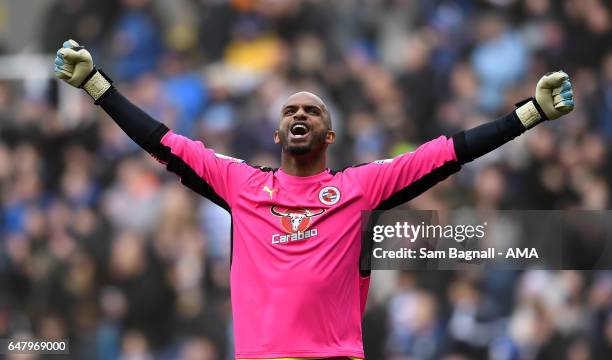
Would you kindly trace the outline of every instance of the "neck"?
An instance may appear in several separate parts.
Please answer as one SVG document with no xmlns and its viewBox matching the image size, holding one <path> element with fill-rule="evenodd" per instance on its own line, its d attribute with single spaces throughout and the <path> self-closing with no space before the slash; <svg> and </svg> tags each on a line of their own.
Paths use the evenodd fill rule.
<svg viewBox="0 0 612 360">
<path fill-rule="evenodd" d="M 284 150 L 281 155 L 281 168 L 286 174 L 294 176 L 310 176 L 318 174 L 322 172 L 326 169 L 326 158 L 324 150 L 315 156 L 296 156 L 287 154 Z"/>
</svg>

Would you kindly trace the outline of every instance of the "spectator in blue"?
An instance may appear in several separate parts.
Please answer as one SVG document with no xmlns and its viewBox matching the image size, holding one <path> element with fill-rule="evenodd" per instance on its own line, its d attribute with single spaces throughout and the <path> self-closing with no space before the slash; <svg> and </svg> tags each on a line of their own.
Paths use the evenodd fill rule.
<svg viewBox="0 0 612 360">
<path fill-rule="evenodd" d="M 160 27 L 153 9 L 148 0 L 122 0 L 123 10 L 114 27 L 112 48 L 114 63 L 113 73 L 121 80 L 132 81 L 136 79 L 142 74 L 153 71 L 156 67 L 162 55 L 163 48 L 161 40 Z"/>
<path fill-rule="evenodd" d="M 201 114 L 208 101 L 208 91 L 204 84 L 201 76 L 188 65 L 187 54 L 172 52 L 164 57 L 161 69 L 164 74 L 163 86 L 163 90 L 171 103 L 177 110 L 177 123 L 175 127 L 180 134 L 192 134 L 194 130 L 194 126 Z"/>
<path fill-rule="evenodd" d="M 494 112 L 501 106 L 503 91 L 526 74 L 529 53 L 525 42 L 521 35 L 507 26 L 501 17 L 492 14 L 482 17 L 477 26 L 477 43 L 471 57 L 471 61 L 482 85 L 479 97 L 483 110 Z"/>
</svg>

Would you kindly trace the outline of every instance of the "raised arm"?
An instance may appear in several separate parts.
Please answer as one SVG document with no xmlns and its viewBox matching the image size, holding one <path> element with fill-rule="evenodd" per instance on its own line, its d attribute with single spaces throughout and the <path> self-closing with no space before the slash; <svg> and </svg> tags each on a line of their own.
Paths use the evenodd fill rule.
<svg viewBox="0 0 612 360">
<path fill-rule="evenodd" d="M 516 110 L 496 120 L 459 133 L 453 136 L 454 146 L 458 161 L 462 164 L 473 160 L 493 150 L 520 135 L 527 130 L 546 120 L 554 120 L 572 111 L 574 107 L 573 91 L 568 75 L 562 71 L 557 71 L 543 76 L 537 84 L 534 97 L 518 102 Z"/>
<path fill-rule="evenodd" d="M 387 210 L 412 199 L 459 170 L 461 166 L 497 148 L 520 135 L 528 129 L 543 121 L 556 119 L 570 112 L 574 106 L 572 87 L 567 74 L 560 71 L 548 74 L 541 78 L 536 87 L 535 96 L 519 103 L 516 110 L 496 120 L 469 130 L 463 131 L 451 137 L 441 136 L 422 145 L 414 151 L 400 155 L 392 159 L 383 160 L 347 169 L 347 176 L 353 176 L 362 187 L 369 200 L 369 209 Z"/>
<path fill-rule="evenodd" d="M 95 68 L 90 53 L 73 40 L 67 40 L 58 51 L 55 63 L 55 73 L 58 78 L 75 87 L 84 89 L 92 98 L 95 104 L 101 106 L 129 137 L 145 150 L 166 166 L 168 170 L 177 174 L 185 185 L 229 211 L 235 192 L 258 169 L 246 165 L 240 160 L 217 154 L 212 150 L 205 147 L 203 143 L 175 134 L 163 124 L 157 121 L 129 101 L 112 85 L 112 81 L 100 70 Z"/>
<path fill-rule="evenodd" d="M 81 88 L 93 98 L 95 105 L 100 105 L 107 113 L 131 139 L 148 152 L 163 161 L 167 160 L 160 157 L 165 156 L 158 145 L 161 139 L 168 130 L 166 126 L 151 117 L 145 112 L 133 104 L 126 98 L 112 85 L 112 81 L 101 70 L 94 68 L 92 58 L 89 52 L 73 40 L 67 40 L 58 52 L 55 62 L 55 73 L 58 78 L 75 87 Z"/>
</svg>

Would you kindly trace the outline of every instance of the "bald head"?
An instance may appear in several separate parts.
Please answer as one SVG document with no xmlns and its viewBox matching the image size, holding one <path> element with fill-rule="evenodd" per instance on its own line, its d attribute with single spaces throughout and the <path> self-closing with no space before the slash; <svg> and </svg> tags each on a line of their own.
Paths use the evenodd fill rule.
<svg viewBox="0 0 612 360">
<path fill-rule="evenodd" d="M 315 94 L 307 91 L 302 91 L 293 94 L 289 96 L 286 102 L 289 102 L 293 100 L 305 99 L 310 100 L 317 102 L 320 106 L 325 106 L 325 105 L 321 98 Z"/>
<path fill-rule="evenodd" d="M 323 116 L 323 118 L 327 125 L 330 130 L 332 127 L 330 114 L 325 104 L 321 98 L 315 94 L 306 91 L 302 91 L 293 94 L 287 98 L 282 108 L 283 109 L 289 106 L 314 105 L 321 109 Z"/>
</svg>

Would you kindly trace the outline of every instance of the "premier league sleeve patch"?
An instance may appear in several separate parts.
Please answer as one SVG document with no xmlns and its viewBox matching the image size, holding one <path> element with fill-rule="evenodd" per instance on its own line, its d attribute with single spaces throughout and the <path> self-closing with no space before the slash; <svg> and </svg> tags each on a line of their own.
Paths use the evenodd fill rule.
<svg viewBox="0 0 612 360">
<path fill-rule="evenodd" d="M 340 198 L 341 198 L 341 194 L 338 188 L 331 186 L 327 186 L 320 190 L 319 195 L 319 199 L 322 204 L 327 205 L 333 205 L 339 202 Z"/>
<path fill-rule="evenodd" d="M 217 153 L 214 153 L 214 155 L 218 158 L 228 160 L 235 162 L 240 163 L 244 162 L 244 160 L 236 158 L 221 154 Z"/>
</svg>

